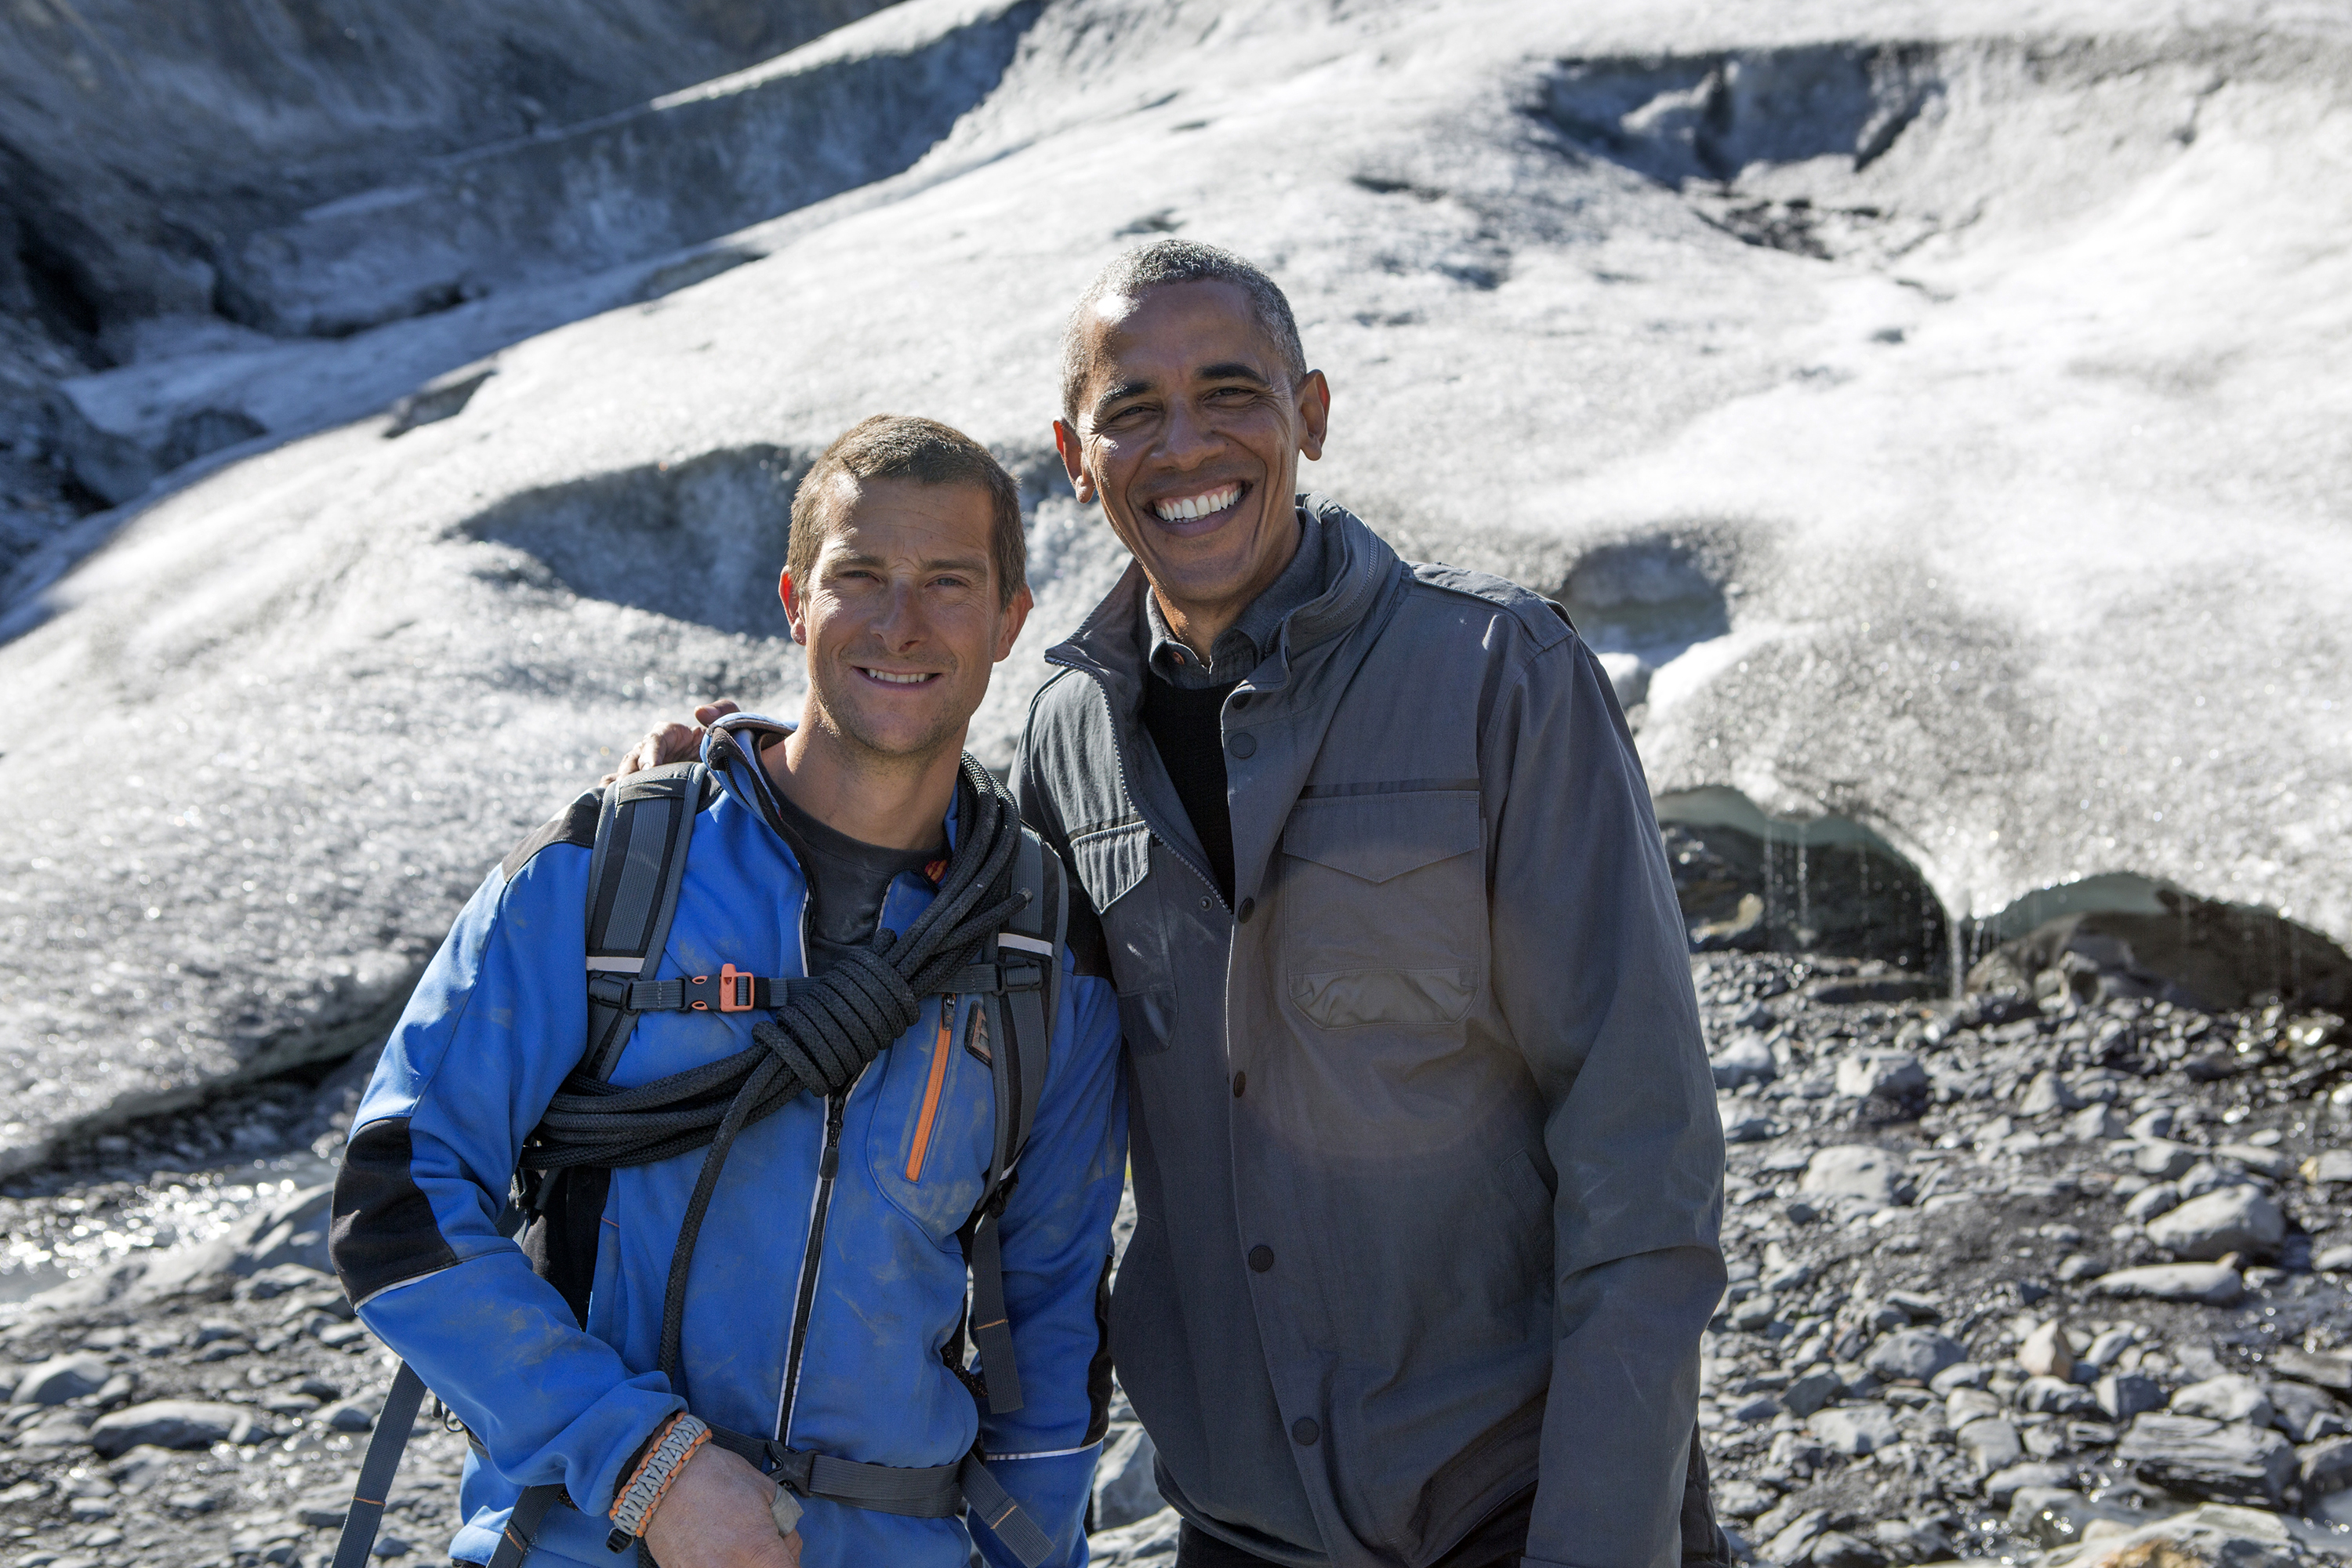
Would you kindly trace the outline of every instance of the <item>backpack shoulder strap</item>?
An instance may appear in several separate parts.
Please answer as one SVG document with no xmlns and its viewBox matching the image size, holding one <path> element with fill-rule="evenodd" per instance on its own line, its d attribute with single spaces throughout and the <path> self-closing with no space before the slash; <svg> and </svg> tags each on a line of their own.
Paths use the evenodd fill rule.
<svg viewBox="0 0 2352 1568">
<path fill-rule="evenodd" d="M 592 856 L 587 911 L 585 968 L 589 976 L 650 977 L 657 967 L 677 907 L 695 819 L 710 799 L 710 778 L 701 763 L 672 764 L 626 775 L 605 789 L 599 811 Z M 602 1081 L 612 1072 L 635 1015 L 625 1005 L 625 987 L 607 998 L 598 994 L 617 988 L 591 984 L 589 1033 L 581 1064 L 583 1071 Z"/>
<path fill-rule="evenodd" d="M 1003 1295 L 998 1221 L 1016 1175 L 1016 1166 L 1034 1121 L 1049 1068 L 1052 1033 L 1059 1005 L 1067 921 L 1067 894 L 1063 863 L 1025 826 L 1014 864 L 1014 888 L 1030 895 L 1002 929 L 992 945 L 1006 988 L 988 997 L 996 1127 L 986 1183 L 971 1234 L 972 1340 L 980 1357 L 992 1414 L 1017 1411 L 1024 1404 Z"/>
</svg>

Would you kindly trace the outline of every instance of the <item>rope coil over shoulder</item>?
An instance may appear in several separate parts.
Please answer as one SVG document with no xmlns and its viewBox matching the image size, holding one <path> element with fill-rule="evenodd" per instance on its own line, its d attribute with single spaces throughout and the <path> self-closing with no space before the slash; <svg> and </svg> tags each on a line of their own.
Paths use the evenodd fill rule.
<svg viewBox="0 0 2352 1568">
<path fill-rule="evenodd" d="M 1007 889 L 1024 837 L 1017 810 L 1004 788 L 972 758 L 964 757 L 956 846 L 934 899 L 902 934 L 880 927 L 866 946 L 848 952 L 819 978 L 789 987 L 782 1006 L 753 1028 L 753 1046 L 720 1060 L 625 1089 L 614 1088 L 599 1075 L 575 1070 L 557 1092 L 520 1157 L 524 1171 L 552 1172 L 577 1166 L 623 1168 L 659 1162 L 708 1146 L 673 1255 L 665 1299 L 659 1366 L 677 1389 L 686 1294 L 697 1238 L 730 1150 L 743 1128 L 773 1113 L 804 1092 L 821 1097 L 845 1092 L 867 1065 L 919 1018 L 924 996 L 945 991 L 974 953 L 1027 899 Z"/>
<path fill-rule="evenodd" d="M 995 1226 L 1045 1076 L 1048 1035 L 1058 997 L 1065 906 L 1058 865 L 1021 826 L 1017 805 L 984 767 L 963 757 L 954 847 L 931 902 L 902 933 L 881 930 L 816 978 L 756 977 L 733 971 L 676 981 L 642 980 L 658 965 L 677 901 L 693 820 L 707 799 L 708 769 L 694 763 L 632 773 L 604 792 L 592 864 L 587 965 L 590 1013 L 587 1048 L 520 1152 L 517 1173 L 525 1209 L 535 1211 L 562 1179 L 659 1162 L 707 1147 L 676 1246 L 666 1290 L 658 1365 L 679 1392 L 683 1312 L 698 1236 L 734 1139 L 801 1095 L 845 1095 L 866 1067 L 919 1020 L 926 996 L 951 992 L 982 997 L 992 1030 L 999 1127 L 987 1190 L 971 1223 L 976 1342 L 994 1412 L 1021 1407 L 1003 1309 Z M 845 1460 L 715 1427 L 713 1436 L 801 1494 L 881 1510 L 944 1518 L 968 1508 L 1026 1563 L 1043 1563 L 1053 1543 L 987 1470 L 977 1449 L 956 1465 L 909 1470 Z M 668 1009 L 771 1013 L 752 1029 L 752 1047 L 719 1061 L 625 1089 L 607 1082 L 639 1013 Z M 335 1560 L 336 1568 L 363 1563 L 409 1422 L 384 1421 L 367 1458 L 375 1507 L 352 1510 Z M 518 1568 L 562 1486 L 526 1487 L 488 1568 Z M 710 741 L 758 763 L 723 721 Z M 983 947 L 1001 933 L 1003 952 L 988 963 Z"/>
</svg>

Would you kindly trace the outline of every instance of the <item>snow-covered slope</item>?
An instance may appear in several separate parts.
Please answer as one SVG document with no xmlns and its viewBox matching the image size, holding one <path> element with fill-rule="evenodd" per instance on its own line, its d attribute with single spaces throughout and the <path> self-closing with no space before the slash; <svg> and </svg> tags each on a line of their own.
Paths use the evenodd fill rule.
<svg viewBox="0 0 2352 1568">
<path fill-rule="evenodd" d="M 320 427 L 151 500 L 71 572 L 19 573 L 0 648 L 0 1079 L 11 1091 L 0 1144 L 25 1159 L 60 1124 L 336 1047 L 377 1027 L 482 869 L 646 724 L 709 692 L 788 707 L 799 676 L 765 597 L 797 468 L 856 416 L 885 408 L 945 417 L 998 447 L 1031 482 L 1039 613 L 980 718 L 977 748 L 1007 758 L 1039 660 L 1122 565 L 1107 532 L 1051 484 L 1054 343 L 1067 300 L 1119 248 L 1169 231 L 1233 246 L 1276 271 L 1336 393 L 1332 445 L 1310 479 L 1412 553 L 1499 571 L 1562 595 L 1627 679 L 1654 786 L 1675 795 L 1727 785 L 1777 816 L 1850 818 L 1908 854 L 1951 910 L 1987 913 L 2042 886 L 2130 870 L 2352 935 L 2352 747 L 2341 587 L 2352 573 L 2352 22 L 2323 6 L 2042 5 L 1177 5 L 1052 0 L 1027 26 L 999 83 L 911 168 L 737 232 L 707 280 L 665 290 L 624 269 L 564 282 L 531 271 L 472 304 L 342 338 L 195 353 L 78 383 L 79 404 L 125 426 L 226 385 Z M 404 433 L 371 408 L 529 330 Z M 383 252 L 417 243 L 386 204 Z"/>
</svg>

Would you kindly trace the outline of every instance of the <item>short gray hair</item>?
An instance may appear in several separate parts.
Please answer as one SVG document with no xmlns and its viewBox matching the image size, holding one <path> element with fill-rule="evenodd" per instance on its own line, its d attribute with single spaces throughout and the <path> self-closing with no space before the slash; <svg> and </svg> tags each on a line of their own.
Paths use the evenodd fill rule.
<svg viewBox="0 0 2352 1568">
<path fill-rule="evenodd" d="M 1291 306 L 1282 290 L 1264 270 L 1236 254 L 1196 241 L 1168 237 L 1115 258 L 1093 280 L 1071 311 L 1063 335 L 1061 363 L 1064 419 L 1076 425 L 1078 403 L 1092 368 L 1091 331 L 1096 305 L 1108 296 L 1133 299 L 1153 288 L 1194 281 L 1218 281 L 1235 285 L 1247 293 L 1259 325 L 1285 362 L 1294 380 L 1307 374 L 1307 364 Z"/>
</svg>

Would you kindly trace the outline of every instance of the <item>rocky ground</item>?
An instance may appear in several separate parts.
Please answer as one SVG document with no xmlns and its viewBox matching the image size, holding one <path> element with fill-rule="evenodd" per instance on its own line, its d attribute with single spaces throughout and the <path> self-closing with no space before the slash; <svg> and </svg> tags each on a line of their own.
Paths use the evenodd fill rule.
<svg viewBox="0 0 2352 1568">
<path fill-rule="evenodd" d="M 1694 959 L 1731 1145 L 1725 1238 L 1732 1284 L 1705 1344 L 1702 1419 L 1721 1513 L 1744 1553 L 1791 1568 L 1878 1568 L 1965 1558 L 2044 1568 L 2104 1562 L 2273 1563 L 2352 1554 L 2352 1154 L 2342 1148 L 2352 1097 L 2340 1019 L 2266 1009 L 2216 1015 L 2060 986 L 2040 1005 L 2012 994 L 1920 1001 L 1920 981 L 1869 962 L 1772 953 L 1704 953 Z M 8 1568 L 323 1563 L 392 1367 L 324 1273 L 322 1191 L 278 1172 L 323 1170 L 351 1111 L 355 1066 L 316 1086 L 290 1082 L 93 1140 L 0 1191 L 18 1275 L 34 1249 L 85 1270 L 0 1328 L 12 1398 L 0 1425 L 0 1524 L 16 1548 Z M 1097 1485 L 1096 1557 L 1141 1568 L 1172 1559 L 1174 1521 L 1150 1484 L 1151 1446 L 1121 1402 Z M 427 1408 L 393 1496 L 380 1555 L 436 1557 L 451 1524 L 461 1444 Z"/>
</svg>

